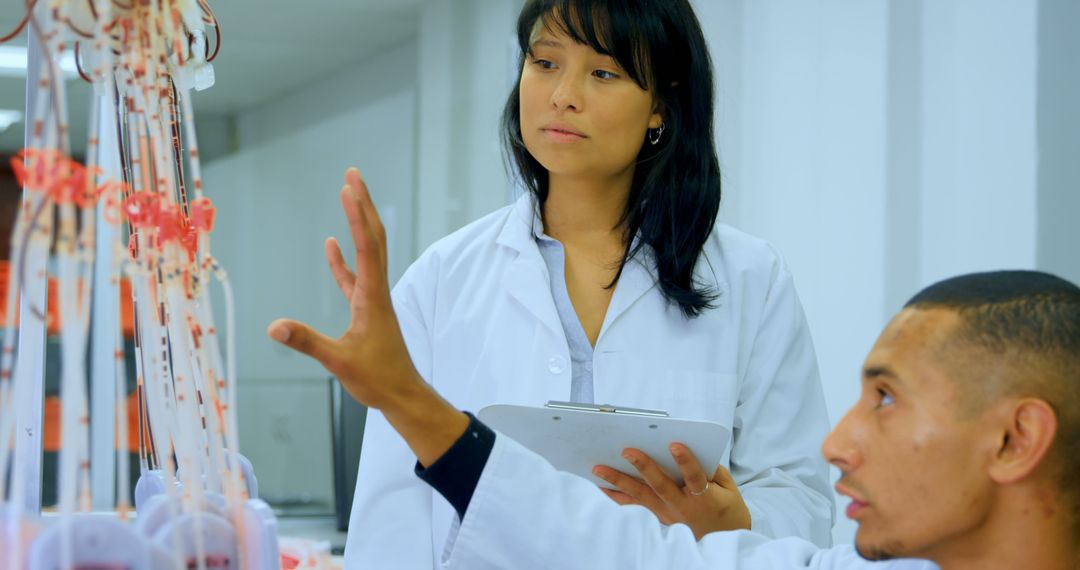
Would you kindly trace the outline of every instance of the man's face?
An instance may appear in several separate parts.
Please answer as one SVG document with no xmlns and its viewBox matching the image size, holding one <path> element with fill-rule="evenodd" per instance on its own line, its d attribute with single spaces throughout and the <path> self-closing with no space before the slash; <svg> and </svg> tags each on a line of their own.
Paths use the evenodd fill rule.
<svg viewBox="0 0 1080 570">
<path fill-rule="evenodd" d="M 880 336 L 864 363 L 861 397 L 826 439 L 822 452 L 843 473 L 836 490 L 853 499 L 845 514 L 859 523 L 855 546 L 864 557 L 875 559 L 905 556 L 934 557 L 961 546 L 988 517 L 993 486 L 984 468 L 996 444 L 993 429 L 986 429 L 985 413 L 971 418 L 957 412 L 965 402 L 963 387 L 969 384 L 954 377 L 963 369 L 964 357 L 949 349 L 949 340 L 960 319 L 953 311 L 906 309 L 896 316 Z"/>
</svg>

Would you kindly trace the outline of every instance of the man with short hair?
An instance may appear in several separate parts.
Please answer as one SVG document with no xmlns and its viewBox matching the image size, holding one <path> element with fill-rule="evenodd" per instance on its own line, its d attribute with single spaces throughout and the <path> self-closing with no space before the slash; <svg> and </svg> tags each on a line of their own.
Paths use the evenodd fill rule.
<svg viewBox="0 0 1080 570">
<path fill-rule="evenodd" d="M 822 452 L 843 474 L 836 489 L 853 499 L 846 513 L 859 522 L 855 545 L 822 550 L 796 537 L 773 541 L 750 532 L 713 532 L 698 540 L 687 525 L 665 526 L 645 508 L 617 506 L 586 480 L 554 470 L 546 461 L 449 405 L 414 371 L 395 319 L 386 278 L 385 235 L 363 182 L 342 189 L 357 254 L 357 275 L 332 258 L 333 272 L 351 286 L 352 324 L 341 338 L 332 340 L 295 321 L 274 321 L 269 336 L 320 361 L 356 399 L 382 412 L 418 457 L 417 473 L 447 498 L 460 515 L 442 563 L 449 568 L 776 568 L 928 568 L 959 569 L 1080 569 L 1080 501 L 1076 481 L 1080 468 L 1080 287 L 1048 274 L 1026 271 L 972 274 L 937 283 L 918 293 L 888 325 L 864 362 L 861 397 L 826 439 Z M 644 464 L 636 466 L 655 489 L 671 483 Z"/>
<path fill-rule="evenodd" d="M 860 523 L 855 544 L 862 555 L 873 560 L 904 556 L 932 559 L 944 568 L 1076 568 L 1080 537 L 1077 478 L 1080 461 L 1080 288 L 1057 277 L 1038 272 L 1015 271 L 965 275 L 934 284 L 917 294 L 888 325 L 866 359 L 863 371 L 863 395 L 824 442 L 823 453 L 843 474 L 836 489 L 853 499 L 846 513 Z"/>
</svg>

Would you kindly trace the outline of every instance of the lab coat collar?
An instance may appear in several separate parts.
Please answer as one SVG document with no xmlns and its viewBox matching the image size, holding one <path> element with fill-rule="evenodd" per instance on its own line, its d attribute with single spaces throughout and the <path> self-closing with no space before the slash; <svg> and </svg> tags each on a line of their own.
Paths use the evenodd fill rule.
<svg viewBox="0 0 1080 570">
<path fill-rule="evenodd" d="M 518 255 L 503 274 L 503 287 L 549 328 L 565 339 L 565 335 L 551 294 L 550 277 L 537 245 L 537 236 L 543 234 L 538 205 L 531 193 L 526 193 L 517 199 L 496 241 L 501 245 L 516 251 Z M 597 343 L 598 348 L 607 331 L 615 321 L 657 284 L 652 268 L 655 264 L 652 249 L 646 246 L 625 265 L 612 297 Z"/>
<path fill-rule="evenodd" d="M 636 302 L 658 284 L 650 267 L 653 265 L 652 250 L 646 245 L 639 253 L 625 264 L 609 305 L 596 345 L 598 347 L 608 331 L 617 319 L 627 312 Z"/>
<path fill-rule="evenodd" d="M 521 254 L 535 253 L 535 257 L 542 261 L 535 240 L 543 234 L 543 228 L 540 216 L 539 206 L 531 193 L 525 192 L 515 202 L 510 211 L 510 215 L 501 229 L 496 241 L 500 245 L 508 247 Z"/>
<path fill-rule="evenodd" d="M 547 328 L 565 342 L 565 334 L 551 293 L 550 276 L 532 233 L 533 220 L 537 217 L 538 208 L 532 196 L 526 192 L 516 201 L 495 242 L 518 253 L 504 271 L 502 278 L 502 287 Z"/>
</svg>

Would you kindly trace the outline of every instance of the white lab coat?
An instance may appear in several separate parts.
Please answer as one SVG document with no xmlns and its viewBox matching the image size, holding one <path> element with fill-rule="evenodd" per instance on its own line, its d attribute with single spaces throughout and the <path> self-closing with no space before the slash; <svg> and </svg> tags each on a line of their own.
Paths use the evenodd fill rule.
<svg viewBox="0 0 1080 570">
<path fill-rule="evenodd" d="M 617 285 L 597 341 L 593 361 L 595 403 L 667 410 L 674 417 L 711 420 L 731 428 L 733 436 L 721 461 L 729 466 L 750 509 L 754 531 L 771 537 L 800 536 L 825 547 L 830 544 L 834 504 L 819 446 L 829 427 L 811 338 L 786 265 L 767 243 L 718 223 L 695 270 L 699 282 L 717 288 L 717 308 L 691 320 L 663 298 L 653 276 L 651 252 L 627 264 Z M 400 326 L 418 372 L 455 406 L 474 412 L 491 403 L 534 405 L 569 398 L 571 378 L 569 349 L 550 290 L 548 271 L 531 232 L 536 210 L 532 199 L 525 195 L 513 205 L 482 218 L 433 245 L 404 274 L 392 294 Z M 380 413 L 368 414 L 345 555 L 346 568 L 430 569 L 436 565 L 455 514 L 451 506 L 413 474 L 414 456 Z"/>
<path fill-rule="evenodd" d="M 638 506 L 618 507 L 583 479 L 554 470 L 545 460 L 499 434 L 463 521 L 452 529 L 442 564 L 443 569 L 480 570 L 578 569 L 589 570 L 798 570 L 936 570 L 934 563 L 913 559 L 874 563 L 861 559 L 850 544 L 823 551 L 805 540 L 791 537 L 776 541 L 748 531 L 711 533 L 698 542 L 687 525 L 664 526 L 647 510 Z"/>
</svg>

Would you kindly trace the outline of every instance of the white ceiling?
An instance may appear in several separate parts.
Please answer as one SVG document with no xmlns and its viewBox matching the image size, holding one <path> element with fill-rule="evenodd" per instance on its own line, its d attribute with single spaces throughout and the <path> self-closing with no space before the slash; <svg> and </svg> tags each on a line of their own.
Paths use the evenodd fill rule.
<svg viewBox="0 0 1080 570">
<path fill-rule="evenodd" d="M 418 31 L 418 12 L 425 0 L 208 0 L 221 23 L 222 45 L 220 54 L 214 63 L 216 83 L 211 89 L 196 94 L 194 98 L 196 116 L 210 120 L 221 119 L 272 100 L 357 63 L 375 54 L 414 39 Z M 73 145 L 79 149 L 84 136 L 89 90 L 80 80 L 68 82 Z M 0 78 L 0 108 L 23 109 L 25 84 L 22 78 Z M 0 36 L 13 28 L 22 16 L 21 2 L 7 1 L 0 9 Z M 16 124 L 0 136 L 0 152 L 9 153 L 22 146 L 22 124 Z M 10 43 L 25 46 L 25 34 Z"/>
</svg>

